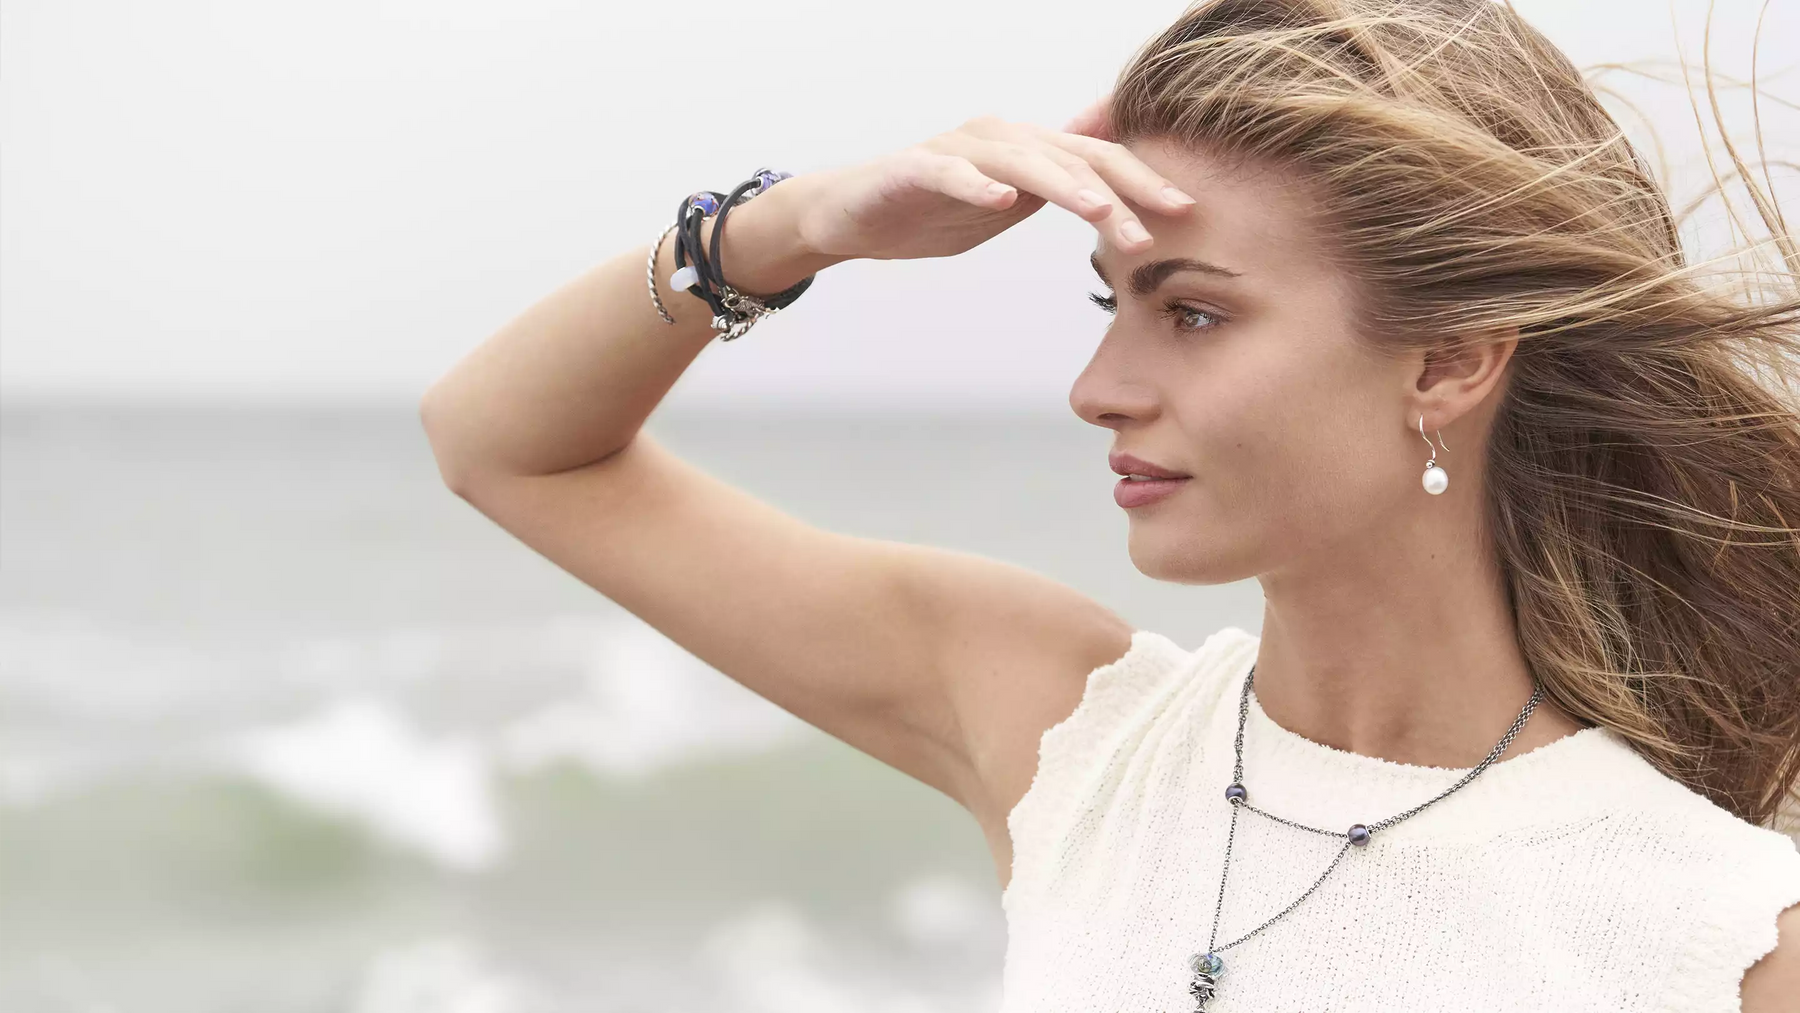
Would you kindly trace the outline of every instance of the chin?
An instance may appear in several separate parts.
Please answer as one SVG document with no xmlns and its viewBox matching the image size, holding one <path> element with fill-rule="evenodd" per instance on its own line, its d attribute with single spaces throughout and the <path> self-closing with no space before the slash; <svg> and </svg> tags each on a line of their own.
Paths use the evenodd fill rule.
<svg viewBox="0 0 1800 1013">
<path fill-rule="evenodd" d="M 1232 550 L 1233 546 L 1245 543 L 1222 537 L 1215 531 L 1202 534 L 1192 526 L 1149 524 L 1133 521 L 1128 546 L 1129 555 L 1135 569 L 1154 580 L 1191 585 L 1212 585 L 1228 583 L 1253 577 L 1259 572 L 1253 560 L 1245 554 Z"/>
<path fill-rule="evenodd" d="M 1143 525 L 1134 521 L 1129 542 L 1129 555 L 1132 563 L 1139 572 L 1152 579 L 1180 583 L 1195 583 L 1196 557 L 1195 546 L 1183 543 L 1182 539 L 1170 537 L 1168 532 L 1151 532 L 1142 530 Z"/>
</svg>

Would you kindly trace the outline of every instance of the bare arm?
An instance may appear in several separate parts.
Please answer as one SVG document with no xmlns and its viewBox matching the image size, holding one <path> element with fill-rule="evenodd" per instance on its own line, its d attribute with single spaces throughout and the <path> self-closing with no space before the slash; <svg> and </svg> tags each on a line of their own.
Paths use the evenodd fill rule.
<svg viewBox="0 0 1800 1013">
<path fill-rule="evenodd" d="M 460 494 L 469 482 L 501 473 L 517 476 L 550 474 L 591 464 L 623 448 L 683 372 L 715 336 L 707 303 L 689 293 L 669 290 L 667 278 L 674 268 L 672 234 L 658 251 L 658 291 L 675 324 L 663 321 L 649 300 L 644 272 L 648 242 L 594 267 L 528 309 L 471 352 L 428 391 L 422 406 L 423 421 L 447 483 Z M 806 185 L 796 177 L 731 211 L 721 255 L 735 285 L 753 294 L 780 291 L 808 275 L 849 258 L 807 253 L 793 228 L 795 191 Z M 714 220 L 706 219 L 702 235 L 710 237 Z"/>
<path fill-rule="evenodd" d="M 1070 588 L 1020 568 L 978 556 L 832 533 L 808 525 L 680 460 L 639 431 L 645 418 L 714 335 L 705 303 L 662 282 L 672 269 L 672 236 L 660 251 L 656 273 L 674 326 L 658 317 L 645 290 L 647 243 L 604 262 L 547 296 L 474 350 L 425 394 L 421 415 L 445 480 L 456 493 L 532 547 L 722 672 L 821 729 L 952 796 L 976 813 L 991 839 L 1004 836 L 1004 816 L 1032 778 L 1038 735 L 1072 708 L 1086 672 L 1123 654 L 1132 631 L 1121 618 Z M 1007 163 L 982 165 L 949 150 L 988 151 L 960 131 L 931 151 L 922 147 L 852 170 L 792 177 L 730 212 L 722 253 L 727 276 L 739 289 L 768 294 L 852 256 L 887 258 L 952 255 L 1000 232 L 1053 198 L 1074 205 L 1077 185 L 1113 193 L 1091 168 L 1087 178 L 1047 157 L 1021 158 L 1013 144 L 991 146 Z M 1083 206 L 1078 212 L 1116 228 L 1118 216 Z M 1133 158 L 1139 188 L 1162 182 Z M 1014 184 L 1015 194 L 987 194 L 997 175 Z"/>
<path fill-rule="evenodd" d="M 1777 918 L 1778 945 L 1748 969 L 1740 985 L 1740 1003 L 1742 1013 L 1800 1013 L 1800 903 L 1786 908 Z"/>
</svg>

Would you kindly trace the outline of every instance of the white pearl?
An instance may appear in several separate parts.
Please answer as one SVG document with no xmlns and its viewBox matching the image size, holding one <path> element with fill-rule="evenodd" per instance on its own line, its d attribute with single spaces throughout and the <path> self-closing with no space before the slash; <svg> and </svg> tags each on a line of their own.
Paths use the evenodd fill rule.
<svg viewBox="0 0 1800 1013">
<path fill-rule="evenodd" d="M 691 265 L 682 267 L 672 273 L 669 279 L 669 284 L 672 289 L 679 291 L 685 291 L 696 285 L 699 279 L 697 270 Z"/>
<path fill-rule="evenodd" d="M 1422 477 L 1422 483 L 1425 490 L 1432 495 L 1442 494 L 1447 488 L 1448 482 L 1447 473 L 1439 466 L 1431 465 L 1426 468 Z"/>
</svg>

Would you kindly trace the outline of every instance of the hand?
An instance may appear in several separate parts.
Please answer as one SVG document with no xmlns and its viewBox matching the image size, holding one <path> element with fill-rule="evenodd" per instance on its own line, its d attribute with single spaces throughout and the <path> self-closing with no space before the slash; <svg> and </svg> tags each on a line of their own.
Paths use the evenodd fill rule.
<svg viewBox="0 0 1800 1013">
<path fill-rule="evenodd" d="M 952 256 L 977 246 L 1053 202 L 1091 223 L 1112 244 L 1130 253 L 1146 249 L 1152 242 L 1120 196 L 1153 213 L 1173 215 L 1185 214 L 1193 203 L 1125 147 L 1096 134 L 1108 133 L 1103 98 L 1069 124 L 1077 130 L 1060 131 L 983 115 L 918 144 L 856 166 L 798 176 L 782 185 L 793 187 L 801 243 L 812 252 L 834 258 L 909 259 Z"/>
</svg>

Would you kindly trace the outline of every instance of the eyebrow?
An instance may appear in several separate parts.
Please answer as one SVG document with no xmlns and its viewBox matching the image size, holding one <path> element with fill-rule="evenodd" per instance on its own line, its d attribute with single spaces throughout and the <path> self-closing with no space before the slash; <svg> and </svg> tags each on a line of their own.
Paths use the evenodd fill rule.
<svg viewBox="0 0 1800 1013">
<path fill-rule="evenodd" d="M 1168 258 L 1148 262 L 1133 269 L 1128 280 L 1128 289 L 1132 295 L 1141 298 L 1153 292 L 1171 275 L 1185 271 L 1190 271 L 1231 278 L 1241 277 L 1240 273 L 1208 262 L 1189 258 Z M 1090 265 L 1103 282 L 1111 283 L 1100 263 L 1097 254 L 1090 254 Z"/>
</svg>

